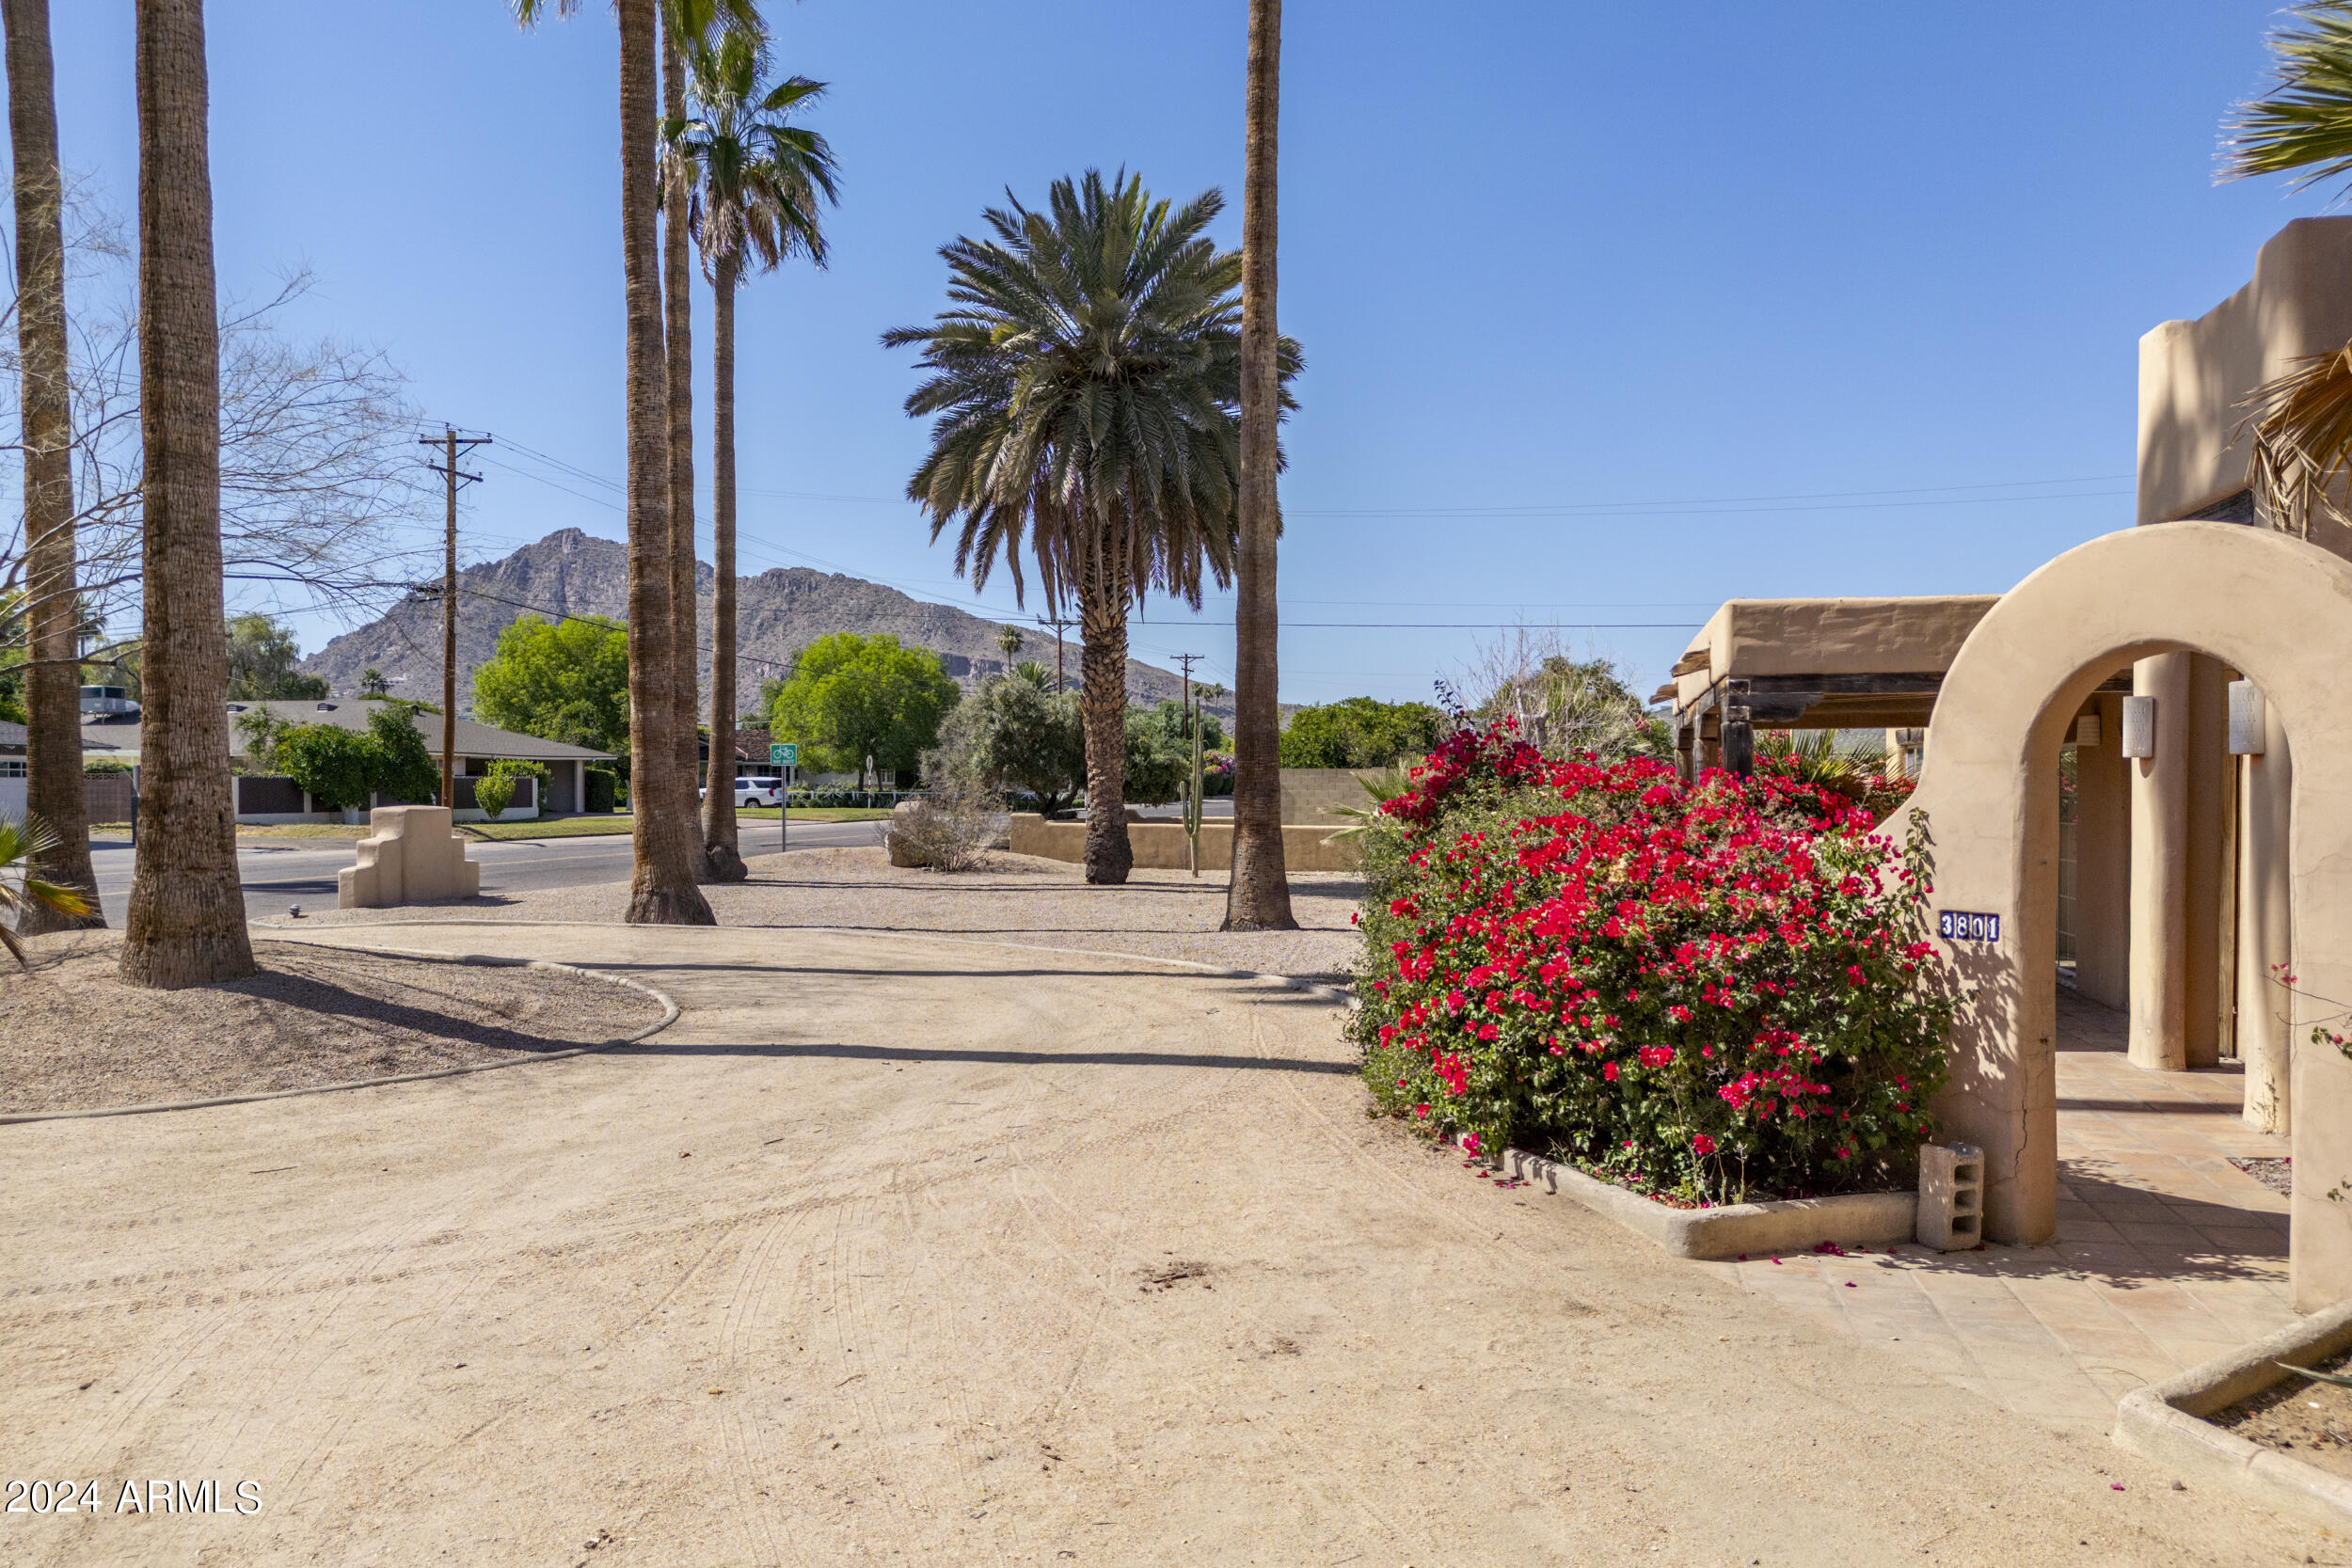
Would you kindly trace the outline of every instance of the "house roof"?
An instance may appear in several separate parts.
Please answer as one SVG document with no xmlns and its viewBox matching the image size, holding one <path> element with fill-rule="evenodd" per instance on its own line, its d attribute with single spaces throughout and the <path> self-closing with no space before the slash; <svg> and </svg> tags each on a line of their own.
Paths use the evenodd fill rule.
<svg viewBox="0 0 2352 1568">
<path fill-rule="evenodd" d="M 460 717 L 455 722 L 455 751 L 461 756 L 552 762 L 612 760 L 612 754 L 495 727 Z M 231 754 L 243 754 L 246 743 L 236 721 L 254 709 L 264 709 L 285 722 L 326 724 L 364 732 L 373 710 L 394 705 L 376 699 L 336 699 L 323 702 L 279 700 L 229 703 Z M 140 747 L 141 725 L 105 725 L 106 741 L 122 752 L 136 752 Z M 442 720 L 438 714 L 413 713 L 412 721 L 437 754 L 441 741 Z M 85 743 L 89 744 L 89 730 L 85 730 Z"/>
<path fill-rule="evenodd" d="M 1942 677 L 1978 623 L 1998 599 L 1997 595 L 1728 601 L 1710 618 L 1672 669 L 1672 686 L 1660 689 L 1653 701 L 1670 701 L 1685 715 L 1727 702 L 1749 707 L 1758 727 L 1836 728 L 1915 727 L 1929 723 Z"/>
<path fill-rule="evenodd" d="M 119 750 L 113 728 L 83 726 L 81 730 L 81 744 L 85 753 L 112 753 Z M 27 735 L 25 725 L 0 721 L 0 753 L 22 753 L 27 749 Z"/>
</svg>

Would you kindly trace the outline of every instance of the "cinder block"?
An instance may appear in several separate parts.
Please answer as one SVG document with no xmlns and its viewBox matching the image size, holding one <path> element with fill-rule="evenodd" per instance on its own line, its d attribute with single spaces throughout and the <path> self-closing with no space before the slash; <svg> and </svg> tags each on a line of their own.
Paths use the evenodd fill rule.
<svg viewBox="0 0 2352 1568">
<path fill-rule="evenodd" d="M 1957 1143 L 1949 1146 L 1924 1145 L 1921 1149 L 1915 1239 L 1920 1244 L 1941 1252 L 1972 1250 L 1982 1243 L 1984 1161 L 1981 1150 L 1972 1144 Z"/>
</svg>

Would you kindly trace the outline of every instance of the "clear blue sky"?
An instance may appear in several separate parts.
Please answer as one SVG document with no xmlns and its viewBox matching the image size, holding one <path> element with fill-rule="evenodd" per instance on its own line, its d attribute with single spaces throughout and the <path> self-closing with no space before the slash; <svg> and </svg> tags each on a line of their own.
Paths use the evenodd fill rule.
<svg viewBox="0 0 2352 1568">
<path fill-rule="evenodd" d="M 1652 685 L 1707 611 L 1725 596 L 2000 591 L 2065 546 L 2130 522 L 2137 338 L 2158 320 L 2200 313 L 2245 280 L 2261 240 L 2325 198 L 2212 182 L 2218 119 L 2263 79 L 2275 0 L 2113 0 L 2093 4 L 1405 4 L 1294 0 L 1286 7 L 1281 324 L 1307 350 L 1285 487 L 1283 696 L 1422 698 L 1491 631 L 1401 628 L 1400 623 L 1670 623 L 1574 634 Z M 362 5 L 213 0 L 210 10 L 216 237 L 225 288 L 254 293 L 291 263 L 317 270 L 305 325 L 384 344 L 409 373 L 421 408 L 613 480 L 623 471 L 613 24 L 601 0 L 526 36 L 498 0 Z M 949 602 L 972 602 L 901 493 L 925 436 L 899 409 L 913 372 L 876 335 L 939 309 L 945 272 L 934 252 L 1008 187 L 1033 198 L 1058 174 L 1124 164 L 1167 196 L 1223 186 L 1239 243 L 1244 0 L 1152 7 L 1101 0 L 771 0 L 784 67 L 834 84 L 818 115 L 846 170 L 833 267 L 756 280 L 742 298 L 740 401 L 744 568 L 821 563 Z M 135 189 L 129 5 L 56 5 L 63 155 L 127 204 Z M 507 448 L 467 502 L 468 558 L 487 559 L 565 524 L 620 537 L 610 497 Z M 1208 675 L 1231 682 L 1231 627 L 1155 601 L 1135 634 L 1139 657 L 1200 651 Z"/>
</svg>

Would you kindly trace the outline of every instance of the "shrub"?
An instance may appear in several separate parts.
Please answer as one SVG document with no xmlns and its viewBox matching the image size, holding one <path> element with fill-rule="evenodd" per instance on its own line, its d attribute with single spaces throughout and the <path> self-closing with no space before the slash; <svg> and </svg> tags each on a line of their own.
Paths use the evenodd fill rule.
<svg viewBox="0 0 2352 1568">
<path fill-rule="evenodd" d="M 288 726 L 278 735 L 274 751 L 277 766 L 325 810 L 337 811 L 365 806 L 376 785 L 379 758 L 370 736 L 331 724 L 305 723 Z"/>
<path fill-rule="evenodd" d="M 609 813 L 614 810 L 616 791 L 616 776 L 612 770 L 603 768 L 585 769 L 584 810 L 589 813 Z"/>
<path fill-rule="evenodd" d="M 1435 744 L 1444 718 L 1437 707 L 1422 703 L 1387 704 L 1367 696 L 1304 707 L 1294 713 L 1279 737 L 1279 767 L 1307 768 L 1358 768 L 1388 767 L 1406 756 L 1423 754 Z"/>
<path fill-rule="evenodd" d="M 1367 835 L 1363 1006 L 1351 1026 L 1365 1048 L 1363 1074 L 1381 1110 L 1465 1132 L 1468 1147 L 1532 1147 L 1641 1190 L 1700 1203 L 1901 1185 L 1933 1126 L 1925 1104 L 1941 1085 L 1952 1002 L 1924 935 L 1931 868 L 1925 822 L 1915 814 L 1902 846 L 1871 832 L 1868 815 L 1839 796 L 1772 770 L 1744 780 L 1718 770 L 1686 786 L 1658 759 L 1548 761 L 1504 724 L 1449 736 Z"/>
<path fill-rule="evenodd" d="M 475 804 L 492 820 L 497 819 L 512 801 L 515 791 L 513 778 L 491 772 L 476 778 L 473 789 Z"/>
<path fill-rule="evenodd" d="M 1005 814 L 993 792 L 967 781 L 950 781 L 921 798 L 902 803 L 894 810 L 883 832 L 893 865 L 926 867 L 950 873 L 975 868 L 1003 830 Z"/>
</svg>

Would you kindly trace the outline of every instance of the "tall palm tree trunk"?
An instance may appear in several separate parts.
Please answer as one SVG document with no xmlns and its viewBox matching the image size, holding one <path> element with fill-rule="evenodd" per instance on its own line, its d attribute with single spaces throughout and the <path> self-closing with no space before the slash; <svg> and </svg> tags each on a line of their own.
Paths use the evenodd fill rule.
<svg viewBox="0 0 2352 1568">
<path fill-rule="evenodd" d="M 680 768 L 677 737 L 669 410 L 657 222 L 657 0 L 617 0 L 625 295 L 627 309 L 628 617 L 633 877 L 627 919 L 632 924 L 716 924 L 695 880 L 691 848 L 694 801 L 691 772 Z"/>
<path fill-rule="evenodd" d="M 703 804 L 703 840 L 713 880 L 741 880 L 748 875 L 740 857 L 731 766 L 736 745 L 736 614 L 735 295 L 740 263 L 731 249 L 716 257 L 712 315 L 714 591 L 709 739 L 711 762 L 709 784 Z"/>
<path fill-rule="evenodd" d="M 1287 885 L 1280 820 L 1277 578 L 1279 411 L 1277 298 L 1277 173 L 1281 0 L 1250 0 L 1248 67 L 1240 441 L 1239 546 L 1237 555 L 1234 833 L 1225 929 L 1295 928 Z"/>
<path fill-rule="evenodd" d="M 1087 773 L 1086 879 L 1092 884 L 1123 884 L 1132 870 L 1133 854 L 1125 819 L 1124 785 L 1128 588 L 1124 567 L 1125 556 L 1109 525 L 1098 525 L 1079 583 L 1083 686 L 1080 698 Z"/>
<path fill-rule="evenodd" d="M 141 790 L 142 830 L 119 970 L 127 984 L 175 990 L 240 977 L 254 972 L 236 862 L 230 785 L 226 641 L 219 514 L 219 362 L 207 134 L 208 91 L 202 0 L 138 0 L 135 14 L 135 71 L 138 121 L 138 343 L 141 362 L 144 511 Z"/>
<path fill-rule="evenodd" d="M 19 922 L 23 934 L 81 927 L 103 927 L 87 840 L 77 687 L 78 618 L 64 260 L 48 0 L 0 0 L 0 24 L 4 24 L 16 223 L 29 663 L 26 673 L 28 812 L 54 830 L 57 843 L 32 862 L 33 875 L 85 894 L 90 913 L 66 916 L 39 899 L 26 899 Z"/>
<path fill-rule="evenodd" d="M 692 408 L 691 299 L 693 270 L 687 195 L 682 182 L 663 202 L 662 248 L 670 487 L 670 543 L 675 744 L 691 806 L 700 763 L 697 604 Z M 686 116 L 684 48 L 675 30 L 675 7 L 662 6 L 661 83 L 664 118 L 675 122 Z M 710 879 L 698 822 L 689 825 L 687 852 L 698 881 Z"/>
</svg>

